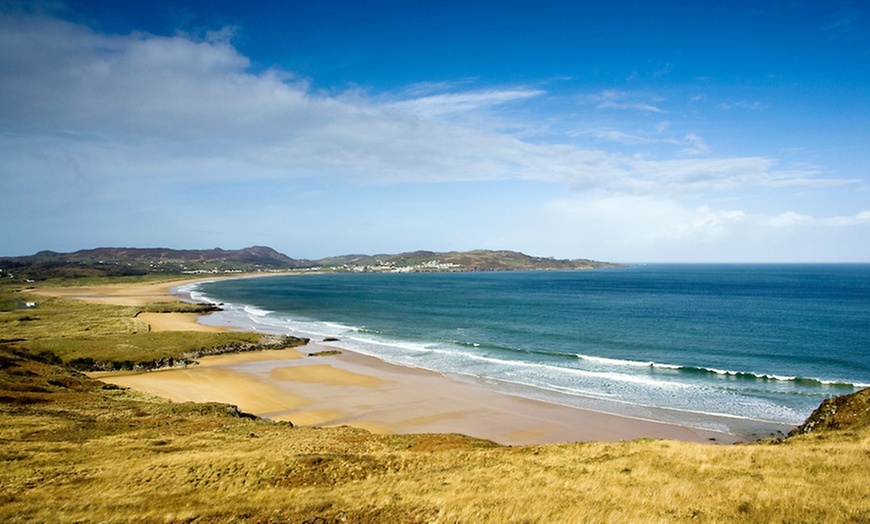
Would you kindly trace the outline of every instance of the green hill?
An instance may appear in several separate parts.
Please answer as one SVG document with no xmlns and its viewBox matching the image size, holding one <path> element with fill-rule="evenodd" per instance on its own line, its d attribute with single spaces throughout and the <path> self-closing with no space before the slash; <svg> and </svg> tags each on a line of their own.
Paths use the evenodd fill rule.
<svg viewBox="0 0 870 524">
<path fill-rule="evenodd" d="M 43 251 L 31 256 L 15 257 L 0 257 L 0 277 L 13 276 L 20 280 L 43 280 L 54 278 L 110 277 L 127 276 L 225 273 L 304 270 L 343 271 L 492 271 L 519 270 L 579 270 L 619 266 L 614 264 L 583 259 L 572 260 L 535 257 L 512 251 L 479 250 L 464 252 L 444 252 L 418 251 L 409 253 L 372 255 L 346 255 L 314 260 L 294 259 L 263 245 L 237 250 L 225 250 L 218 248 L 207 250 L 179 250 L 163 248 L 101 248 L 65 253 Z"/>
<path fill-rule="evenodd" d="M 585 259 L 559 259 L 536 257 L 513 251 L 474 250 L 465 252 L 442 252 L 420 251 L 399 254 L 353 255 L 326 258 L 313 262 L 325 269 L 341 270 L 386 271 L 400 270 L 415 271 L 497 271 L 520 270 L 581 270 L 620 266 L 616 264 Z"/>
</svg>

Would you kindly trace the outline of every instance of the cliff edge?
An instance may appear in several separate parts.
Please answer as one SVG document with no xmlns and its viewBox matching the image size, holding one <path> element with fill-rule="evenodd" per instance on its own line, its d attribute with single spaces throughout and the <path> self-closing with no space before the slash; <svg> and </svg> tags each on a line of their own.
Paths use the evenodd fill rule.
<svg viewBox="0 0 870 524">
<path fill-rule="evenodd" d="M 792 436 L 814 432 L 833 430 L 855 429 L 865 427 L 870 427 L 870 387 L 854 393 L 824 400 L 816 410 L 809 416 L 805 422 L 790 432 L 788 436 Z"/>
</svg>

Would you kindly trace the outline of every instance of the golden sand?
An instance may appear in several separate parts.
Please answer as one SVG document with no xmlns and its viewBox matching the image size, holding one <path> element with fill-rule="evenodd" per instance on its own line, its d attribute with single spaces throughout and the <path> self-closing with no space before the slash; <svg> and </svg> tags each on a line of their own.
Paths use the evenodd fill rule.
<svg viewBox="0 0 870 524">
<path fill-rule="evenodd" d="M 48 287 L 40 288 L 30 291 L 34 294 L 37 294 L 81 299 L 93 303 L 129 306 L 141 306 L 156 302 L 164 302 L 177 301 L 178 297 L 172 294 L 172 289 L 186 284 L 205 280 L 201 279 L 194 279 L 155 283 L 117 284 L 94 286 L 62 287 Z"/>
<path fill-rule="evenodd" d="M 327 364 L 316 364 L 303 366 L 278 368 L 271 371 L 271 376 L 277 380 L 284 381 L 322 384 L 327 385 L 373 387 L 390 383 L 390 382 L 371 375 L 357 373 L 334 367 Z"/>
<path fill-rule="evenodd" d="M 377 359 L 349 352 L 327 357 L 301 357 L 297 351 L 286 351 L 236 354 L 201 358 L 202 366 L 130 375 L 99 375 L 100 380 L 145 391 L 179 401 L 216 401 L 234 404 L 244 411 L 277 420 L 291 421 L 298 426 L 348 425 L 383 433 L 460 433 L 508 444 L 528 444 L 598 440 L 629 440 L 642 437 L 662 438 L 703 442 L 714 436 L 719 442 L 735 441 L 734 437 L 674 425 L 567 407 L 511 396 L 468 383 L 459 382 L 435 373 L 388 364 Z M 328 349 L 314 344 L 305 349 L 312 351 Z"/>
<path fill-rule="evenodd" d="M 225 368 L 205 367 L 201 368 L 173 369 L 134 374 L 116 375 L 103 375 L 97 378 L 103 381 L 151 393 L 178 402 L 218 402 L 236 405 L 243 411 L 257 413 L 291 410 L 308 404 L 308 400 L 301 396 L 291 394 L 273 385 L 264 383 L 247 374 Z"/>
<path fill-rule="evenodd" d="M 165 331 L 192 331 L 215 332 L 226 331 L 226 328 L 222 327 L 206 325 L 198 322 L 200 315 L 195 313 L 149 313 L 145 312 L 138 315 L 136 317 L 150 325 L 150 331 L 154 332 Z"/>
</svg>

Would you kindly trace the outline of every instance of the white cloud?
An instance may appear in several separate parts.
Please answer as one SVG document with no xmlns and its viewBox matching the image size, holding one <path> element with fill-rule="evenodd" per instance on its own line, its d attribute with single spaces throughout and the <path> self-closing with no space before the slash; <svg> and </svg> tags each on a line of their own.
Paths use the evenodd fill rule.
<svg viewBox="0 0 870 524">
<path fill-rule="evenodd" d="M 252 71 L 250 61 L 230 44 L 231 31 L 219 31 L 200 39 L 187 36 L 108 35 L 50 17 L 0 16 L 0 170 L 7 203 L 0 220 L 44 213 L 40 223 L 81 240 L 96 223 L 103 230 L 120 227 L 105 218 L 108 210 L 137 221 L 153 209 L 172 217 L 171 196 L 179 187 L 213 196 L 210 210 L 239 205 L 238 216 L 258 215 L 257 202 L 235 202 L 233 193 L 213 187 L 264 181 L 287 192 L 289 206 L 300 179 L 325 186 L 345 183 L 406 185 L 443 182 L 530 181 L 571 195 L 546 205 L 530 222 L 535 228 L 523 241 L 536 253 L 559 255 L 587 255 L 608 259 L 712 259 L 740 252 L 742 241 L 767 254 L 773 232 L 868 227 L 870 210 L 847 217 L 814 218 L 804 213 L 756 215 L 736 209 L 718 210 L 681 204 L 679 199 L 712 200 L 711 194 L 762 187 L 780 190 L 844 185 L 851 180 L 823 178 L 820 168 L 785 168 L 767 157 L 694 158 L 711 152 L 700 133 L 676 134 L 667 120 L 641 133 L 602 127 L 586 136 L 639 149 L 632 155 L 605 148 L 582 148 L 570 136 L 525 137 L 476 116 L 504 117 L 499 110 L 548 97 L 547 92 L 527 87 L 476 89 L 473 80 L 439 84 L 418 84 L 400 92 L 373 96 L 358 90 L 335 93 L 317 92 L 305 81 L 283 70 Z M 585 101 L 600 108 L 662 113 L 654 97 L 605 90 Z M 655 156 L 644 149 L 657 145 L 669 146 L 673 156 Z M 707 246 L 717 251 L 700 257 L 690 246 Z M 551 246 L 569 246 L 572 252 L 557 254 Z M 51 233 L 33 231 L 31 236 L 42 239 Z M 471 224 L 474 214 L 467 214 L 462 225 Z"/>
<path fill-rule="evenodd" d="M 710 149 L 705 140 L 695 132 L 688 133 L 682 137 L 664 135 L 671 125 L 670 121 L 665 120 L 656 124 L 650 129 L 631 133 L 616 129 L 588 129 L 572 132 L 571 136 L 577 137 L 590 136 L 601 142 L 607 142 L 633 146 L 638 145 L 653 145 L 658 144 L 680 146 L 679 155 L 694 156 L 710 153 Z"/>
<path fill-rule="evenodd" d="M 589 98 L 601 109 L 631 110 L 647 112 L 664 113 L 662 109 L 650 102 L 639 100 L 634 96 L 627 93 L 611 90 L 605 90 L 600 93 Z"/>
<path fill-rule="evenodd" d="M 545 91 L 530 89 L 515 89 L 511 90 L 490 90 L 440 94 L 405 100 L 391 104 L 395 108 L 406 110 L 425 117 L 434 117 L 459 113 L 466 113 L 518 101 L 530 99 L 542 95 Z"/>
<path fill-rule="evenodd" d="M 810 223 L 814 221 L 813 217 L 801 214 L 791 211 L 771 217 L 768 221 L 768 225 L 778 228 L 784 228 L 793 227 L 798 225 Z"/>
<path fill-rule="evenodd" d="M 684 137 L 683 142 L 688 146 L 681 151 L 681 154 L 688 155 L 699 155 L 709 153 L 709 148 L 705 141 L 701 137 L 694 133 L 689 133 Z"/>
<path fill-rule="evenodd" d="M 654 129 L 657 134 L 660 135 L 664 134 L 665 131 L 670 127 L 672 123 L 671 122 L 667 120 L 663 120 L 655 125 Z"/>
<path fill-rule="evenodd" d="M 628 145 L 643 145 L 648 144 L 661 143 L 663 140 L 648 137 L 638 134 L 633 134 L 622 131 L 611 129 L 603 130 L 592 130 L 584 132 L 574 133 L 575 136 L 590 135 L 601 141 L 611 142 Z"/>
<path fill-rule="evenodd" d="M 12 163 L 40 157 L 45 161 L 45 145 L 55 152 L 55 160 L 40 166 L 54 172 L 60 154 L 94 177 L 148 173 L 154 182 L 178 178 L 279 178 L 336 176 L 364 183 L 431 182 L 508 179 L 521 179 L 566 183 L 576 188 L 603 187 L 636 191 L 659 183 L 664 190 L 713 191 L 749 184 L 812 185 L 814 172 L 772 173 L 773 159 L 739 158 L 696 160 L 640 160 L 615 153 L 556 143 L 536 143 L 466 118 L 470 113 L 546 96 L 542 90 L 521 87 L 432 94 L 451 85 L 418 85 L 409 91 L 422 95 L 397 102 L 351 90 L 337 95 L 313 92 L 308 83 L 282 71 L 250 72 L 250 61 L 230 45 L 226 31 L 201 41 L 184 36 L 164 37 L 142 34 L 123 36 L 99 34 L 83 26 L 44 17 L 1 17 L 0 25 L 0 66 L 5 73 L 0 79 L 0 112 Z M 693 132 L 680 139 L 634 135 L 614 130 L 598 133 L 598 137 L 630 144 L 667 143 L 684 147 L 681 154 L 702 155 L 710 150 L 704 140 Z M 593 98 L 600 105 L 658 112 L 662 111 L 623 92 L 605 91 Z M 35 135 L 45 142 L 36 151 L 27 151 Z"/>
<path fill-rule="evenodd" d="M 726 103 L 724 102 L 719 104 L 720 108 L 725 110 L 738 109 L 753 110 L 751 111 L 764 110 L 769 109 L 770 105 L 757 101 L 753 101 L 741 100 L 736 102 L 730 103 Z"/>
<path fill-rule="evenodd" d="M 679 261 L 712 262 L 770 262 L 795 260 L 824 261 L 867 260 L 870 256 L 870 245 L 851 242 L 846 240 L 870 234 L 870 218 L 858 219 L 867 212 L 850 217 L 816 217 L 794 212 L 775 214 L 752 213 L 739 209 L 715 209 L 708 205 L 689 207 L 674 200 L 651 196 L 607 196 L 573 195 L 553 200 L 530 220 L 529 230 L 517 242 L 539 252 L 545 252 L 548 245 L 553 256 L 567 256 L 579 246 L 589 256 L 607 260 L 634 262 Z M 563 251 L 552 252 L 552 246 L 559 246 Z"/>
<path fill-rule="evenodd" d="M 827 187 L 851 184 L 855 180 L 822 178 L 818 177 L 818 171 L 809 168 L 803 169 L 778 169 L 775 160 L 762 157 L 739 157 L 735 158 L 709 158 L 666 160 L 650 160 L 642 158 L 633 159 L 628 166 L 629 171 L 635 174 L 631 180 L 626 180 L 627 188 L 637 191 L 651 191 L 663 193 L 703 194 L 733 190 L 741 188 L 764 187 L 782 188 L 787 187 Z"/>
<path fill-rule="evenodd" d="M 828 226 L 850 226 L 870 224 L 870 210 L 866 210 L 851 216 L 837 216 L 825 218 L 818 221 L 822 224 Z"/>
</svg>

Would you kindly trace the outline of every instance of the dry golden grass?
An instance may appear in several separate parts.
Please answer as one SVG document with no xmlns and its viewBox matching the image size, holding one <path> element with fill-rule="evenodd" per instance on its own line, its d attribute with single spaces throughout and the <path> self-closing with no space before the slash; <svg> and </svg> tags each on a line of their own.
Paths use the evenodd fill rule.
<svg viewBox="0 0 870 524">
<path fill-rule="evenodd" d="M 24 337 L 26 341 L 0 345 L 0 522 L 515 522 L 870 522 L 870 430 L 867 426 L 806 434 L 778 443 L 729 446 L 648 440 L 626 442 L 507 447 L 458 435 L 375 435 L 353 428 L 307 429 L 233 416 L 220 404 L 176 404 L 129 390 L 114 389 L 63 368 L 32 360 L 33 348 L 78 332 L 73 318 L 86 321 L 96 345 L 136 339 L 125 322 L 126 308 L 90 309 L 75 303 L 67 314 L 51 308 L 3 313 L 1 339 Z M 17 316 L 26 313 L 52 320 L 39 328 L 21 327 Z"/>
<path fill-rule="evenodd" d="M 0 395 L 0 522 L 300 522 L 317 517 L 323 522 L 503 522 L 865 522 L 870 518 L 870 432 L 867 428 L 801 436 L 776 444 L 725 446 L 646 440 L 627 442 L 508 447 L 457 435 L 382 436 L 351 428 L 293 429 L 289 425 L 234 417 L 218 404 L 174 404 L 124 390 L 101 390 L 101 384 L 57 368 L 5 354 Z"/>
<path fill-rule="evenodd" d="M 16 309 L 0 312 L 0 339 L 22 339 L 33 340 L 56 338 L 60 336 L 75 337 L 143 333 L 149 331 L 146 323 L 135 318 L 138 308 L 93 304 L 89 304 L 79 300 L 68 298 L 38 296 L 25 294 L 11 295 L 27 302 L 37 302 L 40 306 L 35 309 Z"/>
<path fill-rule="evenodd" d="M 200 311 L 203 306 L 160 303 L 147 306 L 120 306 L 90 303 L 70 298 L 30 295 L 26 293 L 14 293 L 7 287 L 0 287 L 0 299 L 38 302 L 39 306 L 33 309 L 13 309 L 0 312 L 0 342 L 7 341 L 26 348 L 34 354 L 49 353 L 66 363 L 82 358 L 98 362 L 115 362 L 129 365 L 169 358 L 181 358 L 189 353 L 236 344 L 252 344 L 260 341 L 263 336 L 255 333 L 223 332 L 202 333 L 184 331 L 162 332 L 149 332 L 149 324 L 136 316 L 140 311 Z"/>
</svg>

